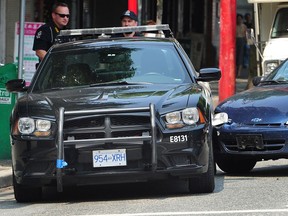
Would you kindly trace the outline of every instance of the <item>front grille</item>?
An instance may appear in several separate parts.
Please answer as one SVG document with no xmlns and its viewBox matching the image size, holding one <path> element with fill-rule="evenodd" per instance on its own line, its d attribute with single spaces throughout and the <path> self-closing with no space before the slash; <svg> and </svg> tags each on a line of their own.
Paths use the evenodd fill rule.
<svg viewBox="0 0 288 216">
<path fill-rule="evenodd" d="M 31 161 L 26 168 L 25 172 L 30 173 L 42 173 L 50 174 L 54 173 L 55 167 L 56 167 L 54 162 L 51 163 L 50 161 L 41 161 L 37 160 L 37 162 Z"/>
<path fill-rule="evenodd" d="M 187 165 L 191 164 L 189 157 L 184 155 L 174 155 L 176 156 L 171 156 L 171 158 L 169 158 L 173 161 L 171 161 L 173 165 L 175 164 L 176 166 Z"/>
<path fill-rule="evenodd" d="M 280 127 L 281 125 L 281 123 L 255 123 L 251 124 L 238 124 L 242 127 L 244 126 L 257 127 Z"/>
<path fill-rule="evenodd" d="M 71 119 L 64 122 L 64 128 L 73 129 L 82 128 L 86 128 L 103 127 L 104 125 L 104 117 L 102 116 L 83 116 L 79 117 L 76 117 Z"/>
<path fill-rule="evenodd" d="M 141 125 L 145 125 L 150 124 L 150 118 L 145 116 L 111 116 L 111 127 L 116 126 L 123 126 L 128 125 L 126 126 Z"/>
<path fill-rule="evenodd" d="M 147 169 L 155 171 L 157 168 L 157 137 L 156 116 L 155 105 L 150 103 L 149 107 L 142 107 L 126 109 L 127 108 L 111 109 L 87 110 L 65 111 L 63 107 L 59 108 L 58 134 L 57 147 L 57 171 L 56 175 L 57 183 L 57 191 L 61 192 L 63 190 L 62 179 L 62 172 L 63 168 L 66 164 L 63 159 L 65 154 L 68 161 L 68 166 L 65 171 L 77 172 L 77 170 L 91 170 L 92 150 L 115 149 L 126 148 L 127 161 L 129 161 L 129 166 L 113 168 L 114 169 L 124 170 L 128 169 L 135 170 L 139 170 Z M 75 157 L 67 157 L 68 148 Z M 111 168 L 107 167 L 105 170 Z"/>
<path fill-rule="evenodd" d="M 270 151 L 277 151 L 282 149 L 285 145 L 285 139 L 263 139 L 263 149 L 259 149 L 255 146 L 248 146 L 244 149 L 239 149 L 235 138 L 230 138 L 232 139 L 222 139 L 221 141 L 226 148 L 227 149 L 230 151 L 240 152 L 255 151 L 259 152 Z"/>
<path fill-rule="evenodd" d="M 144 134 L 150 134 L 151 130 L 150 121 L 150 115 L 143 116 L 123 115 L 122 114 L 118 116 L 116 115 L 92 116 L 83 116 L 75 118 L 65 120 L 63 129 L 64 131 L 64 140 L 73 139 L 85 139 L 108 138 L 118 137 L 137 136 L 141 136 Z"/>
</svg>

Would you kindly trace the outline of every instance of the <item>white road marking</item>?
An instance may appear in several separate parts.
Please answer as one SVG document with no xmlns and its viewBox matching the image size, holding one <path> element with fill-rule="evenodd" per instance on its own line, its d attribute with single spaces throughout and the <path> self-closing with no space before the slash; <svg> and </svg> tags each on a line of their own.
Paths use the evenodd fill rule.
<svg viewBox="0 0 288 216">
<path fill-rule="evenodd" d="M 164 216 L 183 215 L 209 215 L 214 214 L 212 215 L 219 214 L 238 214 L 257 213 L 284 213 L 288 212 L 288 209 L 257 209 L 253 210 L 237 210 L 217 211 L 202 211 L 182 212 L 163 212 L 143 213 L 136 213 L 118 214 L 114 214 L 88 215 L 80 215 L 83 216 Z"/>
</svg>

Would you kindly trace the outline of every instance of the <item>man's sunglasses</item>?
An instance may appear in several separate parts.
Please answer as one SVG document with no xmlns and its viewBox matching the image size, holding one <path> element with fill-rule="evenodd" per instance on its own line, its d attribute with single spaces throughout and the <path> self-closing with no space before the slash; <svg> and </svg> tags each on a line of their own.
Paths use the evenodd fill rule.
<svg viewBox="0 0 288 216">
<path fill-rule="evenodd" d="M 68 19 L 70 16 L 70 14 L 65 14 L 55 13 L 58 15 L 62 18 L 64 18 L 66 16 Z"/>
</svg>

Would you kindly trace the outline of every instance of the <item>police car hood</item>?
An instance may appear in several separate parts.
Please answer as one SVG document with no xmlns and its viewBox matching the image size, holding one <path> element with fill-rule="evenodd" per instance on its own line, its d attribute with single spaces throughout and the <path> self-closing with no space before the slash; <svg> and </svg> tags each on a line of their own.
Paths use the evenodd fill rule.
<svg viewBox="0 0 288 216">
<path fill-rule="evenodd" d="M 21 108 L 25 109 L 25 105 L 28 109 L 28 113 L 33 113 L 33 115 L 41 115 L 39 116 L 52 115 L 62 106 L 67 111 L 87 110 L 117 108 L 126 109 L 124 108 L 149 107 L 150 103 L 154 103 L 158 112 L 168 112 L 172 110 L 178 110 L 186 108 L 189 103 L 192 106 L 196 106 L 202 93 L 201 87 L 196 84 L 174 85 L 148 85 L 119 86 L 115 87 L 97 87 L 77 88 L 58 91 L 54 91 L 38 94 L 34 93 L 27 94 L 27 100 L 23 99 L 19 101 L 19 106 L 24 106 Z"/>
</svg>

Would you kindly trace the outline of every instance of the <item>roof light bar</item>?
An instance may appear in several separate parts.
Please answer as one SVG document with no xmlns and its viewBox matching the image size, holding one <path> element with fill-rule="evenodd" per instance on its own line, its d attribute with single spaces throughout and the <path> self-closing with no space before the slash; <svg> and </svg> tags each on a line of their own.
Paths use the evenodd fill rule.
<svg viewBox="0 0 288 216">
<path fill-rule="evenodd" d="M 159 31 L 166 31 L 164 30 L 171 32 L 171 31 L 168 24 L 163 24 L 161 25 L 145 25 L 141 26 L 125 27 L 120 27 L 100 28 L 95 28 L 81 29 L 61 30 L 59 34 L 59 36 L 73 36 L 84 35 L 111 34 L 123 33 L 130 32 L 140 32 Z"/>
</svg>

